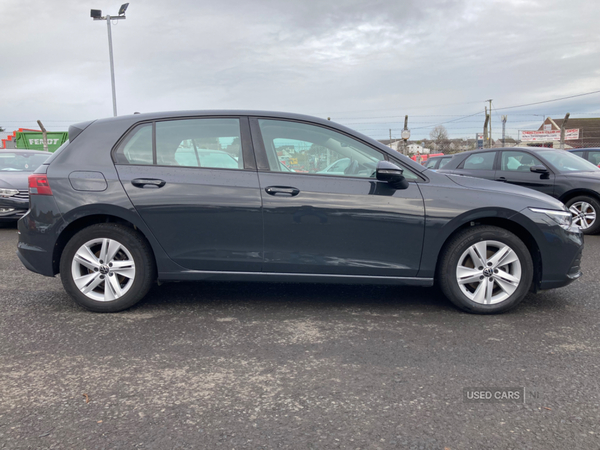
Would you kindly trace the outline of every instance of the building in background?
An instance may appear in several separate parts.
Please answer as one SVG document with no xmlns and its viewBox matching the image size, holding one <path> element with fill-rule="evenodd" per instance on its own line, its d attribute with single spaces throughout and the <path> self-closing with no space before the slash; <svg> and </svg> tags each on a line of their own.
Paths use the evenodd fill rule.
<svg viewBox="0 0 600 450">
<path fill-rule="evenodd" d="M 567 122 L 565 136 L 565 149 L 576 148 L 600 147 L 600 118 L 570 118 Z M 553 119 L 549 116 L 536 131 L 521 131 L 519 146 L 522 147 L 528 146 L 541 147 L 560 148 L 560 132 L 564 119 Z"/>
<path fill-rule="evenodd" d="M 431 151 L 431 149 L 415 143 L 412 143 L 407 145 L 407 149 L 408 153 L 419 154 L 429 154 Z"/>
</svg>

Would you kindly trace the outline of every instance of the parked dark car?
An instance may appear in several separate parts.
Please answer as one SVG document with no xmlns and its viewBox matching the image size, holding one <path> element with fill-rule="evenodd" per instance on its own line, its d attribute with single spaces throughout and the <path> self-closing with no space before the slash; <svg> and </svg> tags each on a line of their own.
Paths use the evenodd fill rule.
<svg viewBox="0 0 600 450">
<path fill-rule="evenodd" d="M 29 207 L 28 176 L 36 170 L 50 155 L 48 152 L 29 150 L 24 150 L 17 149 L 13 150 L 0 150 L 0 222 L 15 222 L 25 214 Z"/>
<path fill-rule="evenodd" d="M 600 148 L 584 148 L 582 149 L 573 149 L 568 151 L 575 155 L 581 157 L 586 160 L 599 167 L 600 167 Z"/>
<path fill-rule="evenodd" d="M 600 230 L 600 220 L 597 220 L 600 213 L 600 168 L 566 151 L 548 148 L 497 148 L 495 149 L 477 150 L 458 154 L 443 168 L 441 172 L 484 178 L 533 189 L 558 199 L 566 205 L 573 214 L 573 223 L 583 229 L 583 234 L 597 234 Z"/>
<path fill-rule="evenodd" d="M 143 298 L 154 281 L 209 280 L 295 281 L 430 286 L 436 281 L 453 304 L 472 313 L 500 313 L 517 305 L 528 292 L 564 286 L 579 277 L 583 241 L 580 229 L 572 225 L 571 215 L 560 201 L 530 190 L 472 178 L 444 175 L 431 171 L 372 139 L 330 121 L 294 114 L 245 111 L 201 111 L 134 115 L 82 123 L 69 128 L 70 141 L 30 177 L 31 209 L 19 222 L 18 256 L 28 269 L 47 276 L 60 274 L 65 289 L 80 305 L 95 311 L 113 312 L 128 308 Z M 307 158 L 351 159 L 342 173 L 292 172 L 282 167 L 281 158 L 292 158 L 308 167 Z M 238 163 L 237 167 L 216 166 L 202 155 L 209 150 L 229 153 Z"/>
<path fill-rule="evenodd" d="M 453 155 L 449 155 L 445 156 L 440 156 L 429 158 L 423 163 L 423 166 L 429 169 L 437 170 L 442 168 L 452 159 Z"/>
</svg>

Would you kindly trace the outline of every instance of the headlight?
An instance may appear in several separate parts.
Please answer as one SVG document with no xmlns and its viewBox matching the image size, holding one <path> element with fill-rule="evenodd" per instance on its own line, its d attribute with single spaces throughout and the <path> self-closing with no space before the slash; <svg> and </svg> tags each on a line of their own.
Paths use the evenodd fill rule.
<svg viewBox="0 0 600 450">
<path fill-rule="evenodd" d="M 14 189 L 10 189 L 0 188 L 0 197 L 4 197 L 6 198 L 11 197 L 19 193 L 19 191 Z"/>
<path fill-rule="evenodd" d="M 565 211 L 554 210 L 535 208 L 528 208 L 533 212 L 537 213 L 544 214 L 549 217 L 555 222 L 562 228 L 566 230 L 570 228 L 572 223 L 572 213 Z"/>
</svg>

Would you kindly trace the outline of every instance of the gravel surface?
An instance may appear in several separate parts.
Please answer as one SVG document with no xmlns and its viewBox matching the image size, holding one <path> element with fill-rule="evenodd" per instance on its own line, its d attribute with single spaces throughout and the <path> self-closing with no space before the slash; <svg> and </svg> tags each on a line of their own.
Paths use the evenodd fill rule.
<svg viewBox="0 0 600 450">
<path fill-rule="evenodd" d="M 0 230 L 0 449 L 195 449 L 330 449 L 600 449 L 600 338 L 599 273 L 600 237 L 586 237 L 582 278 L 568 287 L 528 296 L 516 310 L 500 316 L 475 316 L 456 311 L 435 289 L 361 286 L 248 283 L 172 283 L 153 288 L 146 300 L 124 313 L 94 314 L 77 307 L 64 292 L 59 279 L 42 277 L 25 270 L 16 256 L 17 229 L 4 226 Z M 525 387 L 525 403 L 465 403 L 463 390 L 472 387 Z"/>
</svg>

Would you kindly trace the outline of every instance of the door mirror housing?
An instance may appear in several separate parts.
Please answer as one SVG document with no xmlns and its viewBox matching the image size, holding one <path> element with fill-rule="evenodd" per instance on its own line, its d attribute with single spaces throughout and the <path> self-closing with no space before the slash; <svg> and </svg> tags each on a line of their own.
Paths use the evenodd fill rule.
<svg viewBox="0 0 600 450">
<path fill-rule="evenodd" d="M 535 165 L 530 167 L 530 171 L 534 173 L 546 174 L 550 172 L 548 170 L 545 166 L 541 165 Z"/>
<path fill-rule="evenodd" d="M 379 161 L 376 168 L 376 179 L 380 181 L 386 182 L 392 187 L 396 189 L 405 189 L 409 186 L 408 182 L 403 175 L 403 169 L 392 163 L 388 161 Z"/>
</svg>

